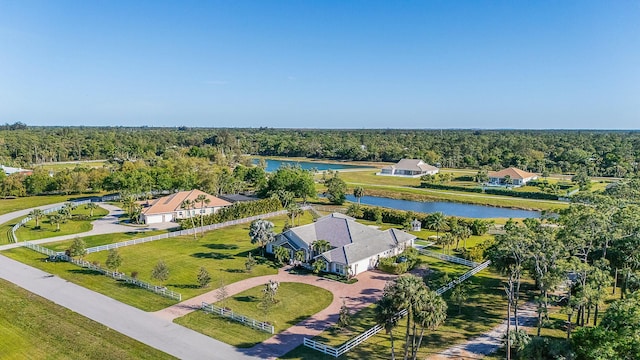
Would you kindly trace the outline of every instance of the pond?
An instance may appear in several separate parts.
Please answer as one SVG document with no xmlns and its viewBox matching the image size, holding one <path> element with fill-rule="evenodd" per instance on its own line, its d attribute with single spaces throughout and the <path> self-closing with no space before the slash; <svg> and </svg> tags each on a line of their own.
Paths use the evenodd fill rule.
<svg viewBox="0 0 640 360">
<path fill-rule="evenodd" d="M 310 161 L 281 160 L 270 159 L 266 159 L 266 172 L 274 172 L 279 168 L 283 166 L 300 166 L 301 168 L 306 170 L 311 169 L 315 169 L 319 171 L 332 170 L 359 169 L 371 167 L 356 165 L 333 163 L 329 163 Z M 260 159 L 253 159 L 253 164 L 258 164 Z"/>
<path fill-rule="evenodd" d="M 426 213 L 441 212 L 445 215 L 472 218 L 538 218 L 542 215 L 537 211 L 522 210 L 470 204 L 466 204 L 449 202 L 425 202 L 404 200 L 387 198 L 370 196 L 365 196 L 360 199 L 361 204 L 377 206 L 402 210 Z M 353 195 L 347 195 L 347 200 L 354 202 L 357 201 Z"/>
</svg>

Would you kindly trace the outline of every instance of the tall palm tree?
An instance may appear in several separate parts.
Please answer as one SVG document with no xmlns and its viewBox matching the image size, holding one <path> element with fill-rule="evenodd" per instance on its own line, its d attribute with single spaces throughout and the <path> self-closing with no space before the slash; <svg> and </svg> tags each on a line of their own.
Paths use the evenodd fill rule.
<svg viewBox="0 0 640 360">
<path fill-rule="evenodd" d="M 186 199 L 181 203 L 181 208 L 186 211 L 190 219 L 191 219 L 192 227 L 194 230 L 194 240 L 195 238 L 196 240 L 197 236 L 195 229 L 195 222 L 192 212 L 191 214 L 191 209 L 192 209 L 195 203 L 188 199 Z"/>
<path fill-rule="evenodd" d="M 421 329 L 417 344 L 412 348 L 412 359 L 416 360 L 418 351 L 421 345 L 425 329 L 432 330 L 432 331 L 436 329 L 445 321 L 447 314 L 447 305 L 444 299 L 433 291 L 429 291 L 425 288 L 417 294 L 415 302 L 416 301 L 417 306 L 414 315 L 414 324 L 416 323 L 420 324 Z M 415 331 L 413 343 L 415 344 Z"/>
<path fill-rule="evenodd" d="M 411 275 L 406 275 L 397 278 L 395 281 L 394 287 L 392 291 L 392 295 L 393 299 L 396 303 L 398 308 L 407 310 L 407 319 L 405 341 L 404 358 L 407 360 L 410 341 L 411 322 L 416 309 L 416 298 L 420 291 L 427 286 L 421 278 Z"/>
<path fill-rule="evenodd" d="M 437 238 L 439 238 L 439 232 L 440 232 L 446 228 L 447 222 L 446 224 L 446 219 L 443 213 L 441 212 L 435 212 L 431 214 L 426 218 L 426 227 L 431 230 L 435 230 L 437 234 Z"/>
<path fill-rule="evenodd" d="M 454 235 L 450 233 L 445 233 L 447 234 L 444 234 L 441 240 L 442 245 L 443 247 L 443 251 L 445 246 L 447 247 L 447 253 L 450 253 L 450 248 L 453 243 L 455 240 L 455 239 Z"/>
<path fill-rule="evenodd" d="M 398 322 L 398 318 L 397 314 L 400 310 L 396 305 L 394 299 L 389 296 L 384 296 L 376 303 L 375 312 L 375 321 L 384 327 L 386 333 L 390 336 L 391 350 L 391 360 L 395 360 L 395 353 L 393 333 L 393 329 L 397 326 Z"/>
<path fill-rule="evenodd" d="M 60 231 L 60 222 L 61 224 L 64 218 L 62 214 L 57 213 L 49 216 L 49 222 L 56 225 L 56 231 Z"/>
<path fill-rule="evenodd" d="M 364 188 L 360 186 L 358 186 L 353 189 L 353 194 L 354 196 L 357 200 L 358 201 L 358 205 L 360 205 L 361 196 L 362 197 L 365 195 Z"/>
<path fill-rule="evenodd" d="M 44 215 L 42 210 L 40 209 L 34 209 L 30 212 L 29 212 L 28 216 L 35 220 L 36 224 L 36 227 L 39 227 L 39 221 L 43 216 Z"/>
<path fill-rule="evenodd" d="M 200 216 L 200 223 L 201 229 L 204 225 L 204 209 L 206 204 L 207 206 L 210 202 L 210 199 L 205 195 L 204 194 L 200 194 L 195 200 L 195 202 L 199 202 L 201 211 Z M 202 236 L 204 236 L 204 230 L 202 230 Z"/>
</svg>

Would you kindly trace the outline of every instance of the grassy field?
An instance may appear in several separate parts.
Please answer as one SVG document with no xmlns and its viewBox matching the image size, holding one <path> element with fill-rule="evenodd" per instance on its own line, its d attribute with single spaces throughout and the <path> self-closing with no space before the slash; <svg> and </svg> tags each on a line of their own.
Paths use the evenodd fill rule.
<svg viewBox="0 0 640 360">
<path fill-rule="evenodd" d="M 426 332 L 418 358 L 424 358 L 452 345 L 484 332 L 499 324 L 506 315 L 506 302 L 503 298 L 502 282 L 499 275 L 489 270 L 484 270 L 468 280 L 468 287 L 469 299 L 462 307 L 459 314 L 457 305 L 452 304 L 448 298 L 449 294 L 445 294 L 445 298 L 449 304 L 448 316 L 443 326 L 433 332 Z M 373 319 L 374 305 L 354 314 L 352 327 L 347 332 L 331 331 L 325 331 L 315 339 L 336 347 L 356 335 L 376 324 Z M 340 357 L 340 359 L 388 359 L 390 355 L 390 345 L 389 336 L 382 331 L 350 352 Z M 424 257 L 430 269 L 437 273 L 446 272 L 451 279 L 467 271 L 468 268 Z M 283 359 L 329 359 L 329 357 L 311 349 L 300 346 L 281 358 Z M 404 345 L 405 323 L 404 319 L 394 331 L 396 354 Z"/>
<path fill-rule="evenodd" d="M 0 303 L 2 307 L 0 314 L 0 359 L 61 359 L 65 358 L 88 359 L 173 359 L 173 357 L 130 338 L 41 297 L 20 288 L 0 278 Z"/>
<path fill-rule="evenodd" d="M 262 321 L 267 321 L 274 325 L 276 334 L 294 325 L 327 307 L 332 302 L 333 296 L 329 291 L 311 285 L 296 283 L 280 283 L 277 295 L 277 302 L 266 316 L 259 306 L 262 295 L 263 286 L 256 287 L 240 293 L 228 299 L 224 302 L 215 303 L 219 306 L 225 306 L 240 314 Z M 177 323 L 234 346 L 244 348 L 253 346 L 271 337 L 271 334 L 254 329 L 216 315 L 208 314 L 202 311 L 197 311 L 177 319 Z"/>
<path fill-rule="evenodd" d="M 128 274 L 138 271 L 138 279 L 164 286 L 183 295 L 183 300 L 209 291 L 198 286 L 196 276 L 200 267 L 206 267 L 215 283 L 222 281 L 228 284 L 251 277 L 273 274 L 277 274 L 277 267 L 269 260 L 258 258 L 258 264 L 249 274 L 244 266 L 248 253 L 256 248 L 250 241 L 248 234 L 249 224 L 242 224 L 204 233 L 206 236 L 195 239 L 191 236 L 177 237 L 118 249 L 123 261 L 118 271 Z M 45 257 L 29 249 L 19 248 L 3 252 L 7 256 L 54 274 L 85 287 L 146 311 L 154 311 L 173 304 L 172 301 L 138 288 L 133 288 L 109 278 L 67 263 L 49 263 L 42 261 Z M 169 279 L 163 283 L 151 278 L 151 270 L 161 260 L 166 263 L 170 272 Z M 108 251 L 87 255 L 85 260 L 105 264 Z M 286 216 L 268 219 L 276 225 L 276 233 L 282 229 Z M 301 224 L 312 222 L 311 214 L 305 214 L 301 220 Z"/>
<path fill-rule="evenodd" d="M 92 247 L 114 243 L 151 236 L 168 232 L 168 230 L 157 230 L 153 231 L 148 231 L 134 232 L 120 233 L 106 234 L 83 237 L 82 238 L 85 243 L 87 248 Z M 63 251 L 69 248 L 74 240 L 71 239 L 42 245 L 55 251 Z"/>
<path fill-rule="evenodd" d="M 0 215 L 12 212 L 50 204 L 65 202 L 77 198 L 91 196 L 87 194 L 81 194 L 79 195 L 66 195 L 44 196 L 35 196 L 12 199 L 0 199 Z"/>
<path fill-rule="evenodd" d="M 64 223 L 60 224 L 60 229 L 58 232 L 56 225 L 50 223 L 46 216 L 40 219 L 40 228 L 36 229 L 35 220 L 27 222 L 16 231 L 16 235 L 19 241 L 25 241 L 41 239 L 53 237 L 80 233 L 89 231 L 93 228 L 91 222 L 108 214 L 107 210 L 99 207 L 93 211 L 93 217 L 89 217 L 90 210 L 86 209 L 84 205 L 80 205 L 72 211 L 72 218 Z"/>
<path fill-rule="evenodd" d="M 58 171 L 66 169 L 73 169 L 79 166 L 86 168 L 98 168 L 102 167 L 108 163 L 106 160 L 96 160 L 94 161 L 80 161 L 57 163 L 50 163 L 36 166 L 47 170 Z"/>
</svg>

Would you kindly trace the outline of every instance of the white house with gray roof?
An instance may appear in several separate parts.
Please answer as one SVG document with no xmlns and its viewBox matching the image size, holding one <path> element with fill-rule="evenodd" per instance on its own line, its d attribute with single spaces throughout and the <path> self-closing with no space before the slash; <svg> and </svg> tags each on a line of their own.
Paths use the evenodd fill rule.
<svg viewBox="0 0 640 360">
<path fill-rule="evenodd" d="M 396 176 L 409 177 L 419 177 L 425 175 L 434 175 L 439 172 L 439 168 L 428 164 L 423 161 L 419 159 L 402 159 L 396 164 L 385 167 L 381 169 L 380 173 L 376 175 Z"/>
<path fill-rule="evenodd" d="M 295 253 L 302 250 L 307 263 L 320 258 L 324 259 L 327 264 L 325 271 L 345 275 L 355 275 L 375 268 L 380 258 L 394 256 L 402 253 L 405 249 L 414 245 L 415 236 L 397 229 L 391 229 L 384 231 L 358 223 L 355 219 L 339 213 L 334 213 L 317 219 L 315 223 L 292 228 L 278 235 L 275 241 L 267 245 L 267 252 L 273 253 L 277 247 L 284 247 L 290 250 L 292 260 Z M 313 250 L 313 243 L 319 240 L 325 240 L 330 244 L 331 248 L 319 253 Z"/>
</svg>

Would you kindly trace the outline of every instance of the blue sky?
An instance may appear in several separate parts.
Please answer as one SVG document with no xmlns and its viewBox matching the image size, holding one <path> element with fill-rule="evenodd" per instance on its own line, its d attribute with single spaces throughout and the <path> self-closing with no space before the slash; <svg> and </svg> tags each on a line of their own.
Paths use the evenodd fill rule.
<svg viewBox="0 0 640 360">
<path fill-rule="evenodd" d="M 0 0 L 0 123 L 21 121 L 30 125 L 189 126 L 368 128 L 640 128 L 640 1 L 372 1 L 105 1 L 62 1 Z"/>
</svg>

